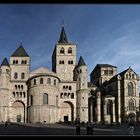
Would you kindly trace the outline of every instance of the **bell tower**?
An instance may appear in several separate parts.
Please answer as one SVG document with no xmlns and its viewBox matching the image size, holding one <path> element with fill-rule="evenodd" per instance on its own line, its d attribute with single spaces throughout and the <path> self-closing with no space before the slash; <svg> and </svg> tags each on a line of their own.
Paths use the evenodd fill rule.
<svg viewBox="0 0 140 140">
<path fill-rule="evenodd" d="M 52 57 L 52 71 L 56 72 L 56 73 L 59 77 L 61 81 L 73 81 L 73 71 L 75 67 L 76 63 L 76 44 L 73 43 L 69 43 L 68 41 L 64 27 L 63 25 L 62 27 L 60 37 L 58 42 L 55 46 L 55 47 Z"/>
</svg>

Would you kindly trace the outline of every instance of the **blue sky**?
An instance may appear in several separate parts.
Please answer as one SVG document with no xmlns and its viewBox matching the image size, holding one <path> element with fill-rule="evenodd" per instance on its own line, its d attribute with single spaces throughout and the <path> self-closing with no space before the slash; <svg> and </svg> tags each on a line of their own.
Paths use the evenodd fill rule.
<svg viewBox="0 0 140 140">
<path fill-rule="evenodd" d="M 82 55 L 88 67 L 88 75 L 92 71 L 96 64 L 109 64 L 114 65 L 118 67 L 118 73 L 126 69 L 130 66 L 133 68 L 136 73 L 140 75 L 140 65 L 139 61 L 140 57 L 140 5 L 114 4 L 98 4 L 100 5 L 94 4 L 52 4 L 0 4 L 0 57 L 1 63 L 5 55 L 9 59 L 10 55 L 14 52 L 19 45 L 22 40 L 22 42 L 24 47 L 30 56 L 31 58 L 31 71 L 41 66 L 44 66 L 51 69 L 51 56 L 55 45 L 59 39 L 61 28 L 62 20 L 64 20 L 65 31 L 67 35 L 68 41 L 77 44 L 77 62 L 81 54 Z"/>
</svg>

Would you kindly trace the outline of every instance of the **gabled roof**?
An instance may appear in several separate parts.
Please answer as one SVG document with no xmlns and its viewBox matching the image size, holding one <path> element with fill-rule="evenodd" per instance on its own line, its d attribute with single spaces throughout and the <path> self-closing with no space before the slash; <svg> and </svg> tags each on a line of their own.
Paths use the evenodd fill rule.
<svg viewBox="0 0 140 140">
<path fill-rule="evenodd" d="M 78 64 L 78 68 L 80 66 L 86 65 L 82 56 L 80 56 Z"/>
<path fill-rule="evenodd" d="M 1 65 L 2 66 L 10 66 L 8 61 L 6 57 L 5 57 Z"/>
<path fill-rule="evenodd" d="M 131 70 L 136 74 L 130 67 L 129 68 L 123 71 L 111 78 L 108 82 L 110 83 L 117 80 L 117 76 L 120 75 L 121 77 L 124 76 L 125 73 L 129 70 Z"/>
<path fill-rule="evenodd" d="M 112 67 L 116 68 L 118 67 L 108 64 L 97 64 L 97 66 L 102 67 Z"/>
<path fill-rule="evenodd" d="M 65 31 L 64 26 L 62 26 L 62 28 L 59 41 L 57 42 L 60 43 L 68 43 L 67 37 Z"/>
<path fill-rule="evenodd" d="M 118 67 L 108 64 L 97 64 L 90 74 L 90 75 L 99 68 L 111 67 L 112 68 L 116 68 Z"/>
<path fill-rule="evenodd" d="M 125 70 L 118 74 L 118 75 L 123 76 L 129 69 L 129 68 Z"/>
<path fill-rule="evenodd" d="M 29 57 L 29 56 L 22 45 L 21 43 L 20 45 L 16 50 L 11 56 L 12 57 Z"/>
</svg>

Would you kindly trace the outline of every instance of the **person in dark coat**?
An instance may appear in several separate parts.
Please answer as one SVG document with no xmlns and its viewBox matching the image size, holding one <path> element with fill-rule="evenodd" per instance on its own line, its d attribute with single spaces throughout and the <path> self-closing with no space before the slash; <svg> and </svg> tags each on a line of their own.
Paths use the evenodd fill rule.
<svg viewBox="0 0 140 140">
<path fill-rule="evenodd" d="M 90 127 L 90 135 L 93 135 L 93 124 L 91 124 Z"/>
<path fill-rule="evenodd" d="M 76 134 L 79 135 L 80 135 L 80 125 L 78 123 L 76 126 Z"/>
<path fill-rule="evenodd" d="M 8 122 L 6 120 L 5 124 L 5 128 L 9 127 L 8 126 Z"/>
<path fill-rule="evenodd" d="M 91 130 L 91 128 L 88 122 L 87 121 L 86 131 L 88 136 L 90 134 Z"/>
</svg>

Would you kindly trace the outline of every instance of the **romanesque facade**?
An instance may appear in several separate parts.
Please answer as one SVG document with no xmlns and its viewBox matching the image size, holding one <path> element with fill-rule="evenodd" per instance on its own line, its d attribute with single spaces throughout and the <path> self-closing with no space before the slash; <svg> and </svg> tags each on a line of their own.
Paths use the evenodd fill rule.
<svg viewBox="0 0 140 140">
<path fill-rule="evenodd" d="M 0 121 L 21 122 L 25 122 L 38 123 L 36 122 L 45 123 L 68 122 L 73 122 L 78 119 L 82 122 L 96 122 L 98 123 L 103 122 L 107 123 L 118 122 L 124 122 L 130 119 L 137 120 L 137 112 L 139 112 L 139 101 L 138 82 L 139 78 L 137 74 L 130 68 L 118 74 L 117 71 L 117 67 L 107 64 L 97 64 L 93 70 L 90 75 L 90 82 L 88 82 L 87 66 L 81 55 L 77 64 L 76 59 L 76 49 L 77 47 L 75 43 L 70 43 L 67 38 L 64 28 L 62 26 L 60 37 L 54 48 L 52 55 L 52 71 L 44 67 L 41 67 L 33 71 L 30 71 L 30 65 L 31 61 L 30 57 L 24 48 L 21 43 L 20 45 L 11 56 L 9 63 L 6 57 L 2 63 L 0 69 Z"/>
</svg>

